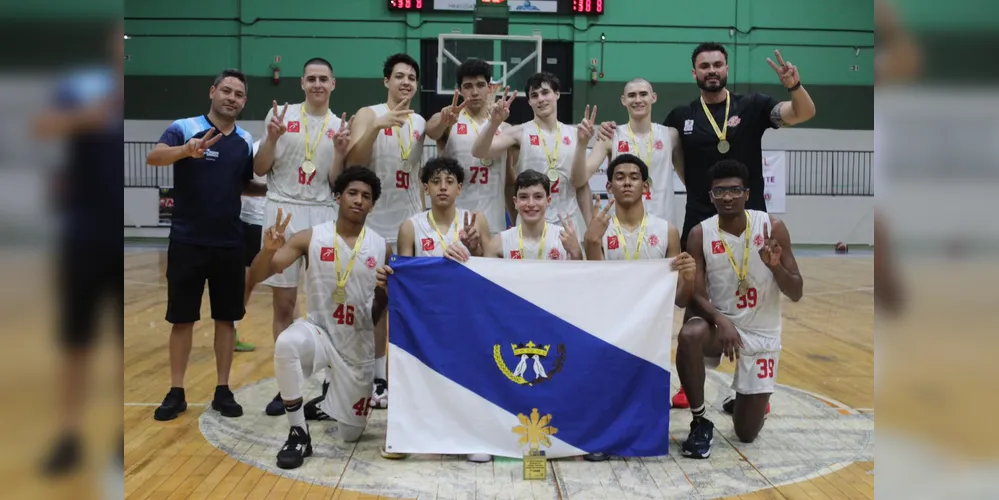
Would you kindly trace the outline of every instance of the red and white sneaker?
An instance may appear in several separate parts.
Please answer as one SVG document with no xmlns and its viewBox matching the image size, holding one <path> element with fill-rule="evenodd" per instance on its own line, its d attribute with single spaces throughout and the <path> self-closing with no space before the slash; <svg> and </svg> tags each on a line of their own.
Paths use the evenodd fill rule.
<svg viewBox="0 0 999 500">
<path fill-rule="evenodd" d="M 683 409 L 689 408 L 689 401 L 682 386 L 678 393 L 672 398 L 671 405 L 672 408 Z"/>
</svg>

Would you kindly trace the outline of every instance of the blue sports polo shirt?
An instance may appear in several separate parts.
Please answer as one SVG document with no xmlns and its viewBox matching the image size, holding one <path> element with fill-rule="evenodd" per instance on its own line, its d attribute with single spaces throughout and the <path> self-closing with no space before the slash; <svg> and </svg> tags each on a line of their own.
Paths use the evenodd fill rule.
<svg viewBox="0 0 999 500">
<path fill-rule="evenodd" d="M 199 245 L 229 247 L 241 246 L 243 242 L 242 225 L 239 217 L 241 208 L 241 194 L 246 183 L 253 178 L 252 138 L 250 133 L 236 126 L 233 132 L 223 137 L 209 149 L 202 158 L 184 158 L 174 164 L 173 210 L 170 235 L 171 241 Z M 177 120 L 166 129 L 158 142 L 171 146 L 179 146 L 187 143 L 190 139 L 203 137 L 213 125 L 206 115 Z M 217 127 L 215 134 L 220 134 Z"/>
</svg>

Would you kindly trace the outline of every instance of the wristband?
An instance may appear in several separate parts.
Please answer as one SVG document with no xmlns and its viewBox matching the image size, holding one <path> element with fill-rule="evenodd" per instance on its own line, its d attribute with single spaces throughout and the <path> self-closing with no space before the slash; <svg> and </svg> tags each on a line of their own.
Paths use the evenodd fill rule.
<svg viewBox="0 0 999 500">
<path fill-rule="evenodd" d="M 787 89 L 788 92 L 793 92 L 799 89 L 801 86 L 802 85 L 800 81 L 793 86 Z"/>
</svg>

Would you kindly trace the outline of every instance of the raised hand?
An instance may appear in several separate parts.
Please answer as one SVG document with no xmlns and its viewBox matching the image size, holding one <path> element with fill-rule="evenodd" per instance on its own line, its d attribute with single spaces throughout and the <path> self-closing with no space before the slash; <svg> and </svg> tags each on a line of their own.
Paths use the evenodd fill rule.
<svg viewBox="0 0 999 500">
<path fill-rule="evenodd" d="M 595 121 L 597 110 L 597 106 L 593 106 L 592 115 L 590 112 L 590 107 L 588 104 L 584 111 L 584 117 L 577 127 L 577 144 L 583 145 L 588 144 L 595 134 Z"/>
<path fill-rule="evenodd" d="M 506 87 L 501 98 L 495 102 L 490 111 L 490 122 L 497 127 L 507 120 L 510 114 L 510 107 L 518 92 L 516 89 L 512 95 L 509 95 L 509 87 Z"/>
<path fill-rule="evenodd" d="M 760 258 L 767 267 L 772 268 L 780 264 L 780 259 L 782 252 L 782 248 L 779 243 L 770 232 L 769 224 L 764 223 L 763 233 L 764 239 L 763 245 L 759 251 Z"/>
<path fill-rule="evenodd" d="M 475 251 L 481 243 L 481 237 L 478 232 L 476 226 L 476 213 L 466 211 L 464 215 L 464 227 L 459 232 L 459 238 L 462 244 L 466 247 L 468 251 Z M 455 246 L 456 245 L 452 245 L 447 248 Z"/>
<path fill-rule="evenodd" d="M 613 121 L 606 121 L 601 123 L 597 131 L 598 140 L 603 140 L 612 141 L 616 132 L 617 124 Z"/>
<path fill-rule="evenodd" d="M 189 157 L 200 158 L 204 157 L 206 151 L 223 137 L 221 134 L 214 136 L 215 130 L 214 128 L 210 128 L 206 134 L 200 138 L 192 138 L 187 142 L 185 151 Z"/>
<path fill-rule="evenodd" d="M 376 269 L 376 286 L 387 290 L 387 283 L 388 275 L 394 274 L 393 269 L 388 265 L 384 265 Z"/>
<path fill-rule="evenodd" d="M 288 130 L 284 120 L 288 107 L 287 102 L 279 114 L 278 109 L 277 101 L 272 101 L 272 115 L 270 120 L 267 124 L 266 132 L 267 134 L 267 138 L 271 140 L 276 140 L 280 137 Z"/>
<path fill-rule="evenodd" d="M 356 115 L 352 116 L 349 121 L 346 121 L 346 113 L 343 113 L 341 119 L 341 124 L 339 129 L 333 138 L 336 153 L 341 156 L 346 155 L 351 139 L 350 132 Z"/>
<path fill-rule="evenodd" d="M 692 256 L 686 252 L 682 252 L 674 258 L 671 264 L 672 269 L 678 272 L 683 280 L 689 282 L 693 281 L 695 277 L 696 265 L 695 261 Z"/>
<path fill-rule="evenodd" d="M 767 57 L 767 62 L 778 75 L 783 85 L 787 88 L 792 88 L 800 82 L 800 78 L 796 67 L 789 62 L 785 62 L 780 54 L 779 50 L 775 50 L 775 55 L 778 62 L 776 63 L 771 59 Z"/>
<path fill-rule="evenodd" d="M 446 128 L 450 128 L 456 124 L 461 113 L 464 109 L 468 101 L 464 101 L 459 105 L 458 103 L 459 93 L 455 91 L 451 105 L 442 109 L 440 115 L 440 119 L 442 123 Z"/>
<path fill-rule="evenodd" d="M 562 228 L 559 237 L 564 248 L 577 260 L 582 260 L 582 249 L 580 246 L 575 227 L 571 219 L 567 219 L 560 213 L 558 213 L 558 218 Z"/>
<path fill-rule="evenodd" d="M 401 101 L 393 108 L 376 120 L 375 124 L 377 129 L 384 129 L 396 127 L 400 127 L 406 123 L 413 110 L 408 108 L 411 97 L 407 97 Z"/>
<path fill-rule="evenodd" d="M 292 216 L 290 212 L 282 223 L 283 210 L 278 208 L 276 220 L 274 225 L 266 229 L 264 233 L 263 244 L 264 249 L 270 251 L 276 251 L 282 247 L 285 243 L 285 232 Z"/>
<path fill-rule="evenodd" d="M 602 210 L 600 207 L 600 199 L 599 195 L 594 195 L 594 206 L 592 212 L 593 216 L 584 236 L 586 242 L 595 243 L 600 242 L 609 227 L 610 221 L 610 217 L 609 213 L 615 202 L 612 198 Z"/>
</svg>

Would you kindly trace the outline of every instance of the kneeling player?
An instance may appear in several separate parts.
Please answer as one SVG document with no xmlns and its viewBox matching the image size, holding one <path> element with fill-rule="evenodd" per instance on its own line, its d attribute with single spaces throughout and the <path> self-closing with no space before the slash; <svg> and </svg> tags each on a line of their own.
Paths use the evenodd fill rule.
<svg viewBox="0 0 999 500">
<path fill-rule="evenodd" d="M 693 417 L 690 434 L 681 447 L 684 457 L 708 458 L 713 437 L 713 423 L 705 418 L 704 391 L 706 362 L 717 368 L 723 355 L 737 363 L 732 388 L 737 392 L 732 411 L 736 436 L 744 442 L 752 442 L 763 427 L 770 396 L 774 390 L 781 347 L 781 292 L 796 303 L 802 297 L 803 281 L 792 252 L 788 230 L 782 221 L 761 211 L 746 210 L 749 176 L 746 166 L 734 160 L 722 160 L 709 170 L 711 185 L 710 196 L 718 214 L 702 222 L 690 231 L 687 248 L 697 264 L 693 304 L 704 316 L 690 319 L 679 332 L 676 360 L 678 374 L 688 397 Z"/>
<path fill-rule="evenodd" d="M 339 218 L 297 233 L 286 243 L 283 235 L 291 216 L 283 220 L 280 210 L 275 225 L 267 229 L 264 236 L 264 247 L 251 266 L 251 281 L 254 285 L 305 257 L 306 283 L 309 296 L 306 318 L 297 320 L 280 334 L 276 340 L 274 357 L 275 373 L 291 428 L 287 442 L 277 455 L 277 466 L 286 469 L 298 468 L 312 453 L 311 440 L 303 409 L 302 387 L 305 379 L 317 371 L 329 368 L 333 380 L 319 406 L 323 412 L 337 421 L 339 437 L 348 442 L 358 441 L 365 425 L 369 410 L 375 354 L 374 322 L 386 312 L 387 301 L 383 290 L 376 290 L 376 267 L 386 263 L 391 251 L 384 238 L 365 227 L 366 218 L 381 193 L 380 181 L 374 172 L 364 167 L 349 167 L 335 180 L 333 190 L 339 209 Z"/>
</svg>

